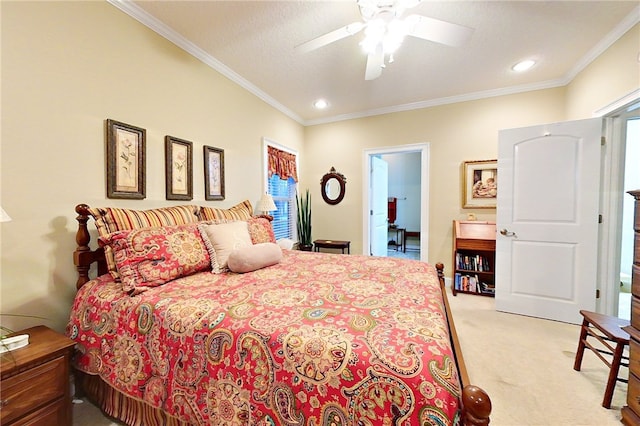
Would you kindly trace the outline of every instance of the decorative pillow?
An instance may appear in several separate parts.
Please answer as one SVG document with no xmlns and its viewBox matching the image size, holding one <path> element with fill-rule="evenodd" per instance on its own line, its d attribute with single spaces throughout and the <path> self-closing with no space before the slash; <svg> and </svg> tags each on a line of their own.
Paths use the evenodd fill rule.
<svg viewBox="0 0 640 426">
<path fill-rule="evenodd" d="M 134 295 L 172 280 L 198 272 L 208 270 L 210 266 L 210 258 L 209 253 L 198 229 L 198 223 L 185 225 L 143 228 L 131 230 L 119 231 L 98 239 L 102 245 L 111 247 L 124 291 Z"/>
<path fill-rule="evenodd" d="M 268 242 L 266 243 L 261 243 L 245 247 L 231 252 L 228 258 L 228 267 L 231 271 L 239 273 L 244 273 L 253 271 L 279 263 L 283 256 L 281 248 L 277 244 Z"/>
<path fill-rule="evenodd" d="M 118 208 L 91 208 L 89 211 L 93 218 L 100 237 L 105 237 L 115 232 L 149 227 L 172 226 L 196 222 L 198 221 L 198 212 L 200 208 L 195 205 L 183 205 L 178 206 L 146 210 L 134 210 Z M 109 272 L 110 272 L 116 281 L 120 279 L 112 250 L 110 246 L 105 246 L 105 256 Z"/>
<path fill-rule="evenodd" d="M 201 223 L 198 227 L 209 253 L 211 260 L 212 273 L 220 273 L 228 271 L 227 261 L 231 251 L 253 245 L 249 234 L 247 221 L 236 221 L 234 222 L 207 224 Z"/>
<path fill-rule="evenodd" d="M 263 217 L 253 217 L 247 220 L 249 232 L 253 244 L 266 243 L 275 243 L 276 241 L 271 221 Z"/>
<path fill-rule="evenodd" d="M 245 221 L 251 218 L 253 214 L 253 208 L 249 200 L 246 200 L 228 209 L 222 209 L 203 206 L 200 209 L 198 214 L 201 221 L 214 221 L 218 222 L 223 221 L 236 221 L 240 220 Z"/>
</svg>

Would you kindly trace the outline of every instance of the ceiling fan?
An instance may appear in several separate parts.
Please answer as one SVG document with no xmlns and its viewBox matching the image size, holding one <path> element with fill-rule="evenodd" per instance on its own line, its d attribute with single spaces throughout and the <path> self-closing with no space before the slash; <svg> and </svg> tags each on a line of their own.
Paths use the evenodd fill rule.
<svg viewBox="0 0 640 426">
<path fill-rule="evenodd" d="M 474 30 L 471 28 L 416 14 L 411 14 L 403 18 L 404 12 L 418 5 L 422 0 L 356 0 L 363 20 L 355 22 L 320 36 L 295 47 L 295 51 L 302 53 L 309 52 L 360 32 L 364 29 L 365 37 L 360 44 L 368 55 L 365 76 L 365 80 L 373 80 L 380 76 L 385 65 L 385 59 L 388 55 L 388 63 L 393 62 L 393 54 L 400 46 L 405 36 L 411 36 L 451 46 L 461 46 L 470 38 Z"/>
</svg>

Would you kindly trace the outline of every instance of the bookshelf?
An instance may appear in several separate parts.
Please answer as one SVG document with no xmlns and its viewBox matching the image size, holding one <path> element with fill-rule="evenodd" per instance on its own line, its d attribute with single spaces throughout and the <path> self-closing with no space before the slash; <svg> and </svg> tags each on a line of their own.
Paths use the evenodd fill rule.
<svg viewBox="0 0 640 426">
<path fill-rule="evenodd" d="M 453 259 L 452 294 L 463 293 L 495 297 L 495 264 L 496 230 L 495 222 L 481 221 L 465 221 L 453 220 Z"/>
</svg>

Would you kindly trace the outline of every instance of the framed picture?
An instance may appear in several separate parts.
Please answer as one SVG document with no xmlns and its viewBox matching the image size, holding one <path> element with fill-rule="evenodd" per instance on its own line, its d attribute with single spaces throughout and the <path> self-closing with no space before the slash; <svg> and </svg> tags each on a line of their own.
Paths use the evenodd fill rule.
<svg viewBox="0 0 640 426">
<path fill-rule="evenodd" d="M 463 184 L 463 208 L 496 208 L 497 202 L 498 179 L 497 174 L 497 160 L 486 160 L 482 161 L 468 161 L 463 163 L 463 174 L 462 178 Z"/>
<path fill-rule="evenodd" d="M 106 123 L 107 141 L 107 198 L 144 199 L 146 195 L 145 190 L 145 171 L 146 165 L 145 154 L 146 130 L 141 128 L 113 120 L 107 119 Z"/>
<path fill-rule="evenodd" d="M 166 135 L 165 138 L 165 156 L 166 200 L 193 200 L 193 171 L 192 142 Z"/>
<path fill-rule="evenodd" d="M 205 191 L 205 200 L 225 200 L 224 164 L 224 150 L 208 146 L 203 146 L 204 154 Z"/>
</svg>

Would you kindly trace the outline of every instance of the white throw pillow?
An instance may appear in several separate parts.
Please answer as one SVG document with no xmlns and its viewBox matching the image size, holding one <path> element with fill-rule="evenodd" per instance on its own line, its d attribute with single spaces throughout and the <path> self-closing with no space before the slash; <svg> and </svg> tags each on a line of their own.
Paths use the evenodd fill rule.
<svg viewBox="0 0 640 426">
<path fill-rule="evenodd" d="M 231 271 L 239 273 L 244 273 L 253 271 L 279 263 L 283 256 L 281 247 L 274 243 L 261 243 L 235 250 L 228 256 L 228 267 Z"/>
<path fill-rule="evenodd" d="M 228 258 L 232 251 L 252 245 L 252 243 L 248 228 L 247 222 L 243 221 L 236 221 L 234 222 L 211 224 L 200 224 L 198 227 L 209 251 L 212 267 L 212 272 L 217 273 L 221 273 L 228 270 Z"/>
</svg>

